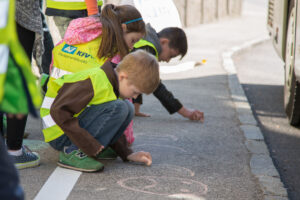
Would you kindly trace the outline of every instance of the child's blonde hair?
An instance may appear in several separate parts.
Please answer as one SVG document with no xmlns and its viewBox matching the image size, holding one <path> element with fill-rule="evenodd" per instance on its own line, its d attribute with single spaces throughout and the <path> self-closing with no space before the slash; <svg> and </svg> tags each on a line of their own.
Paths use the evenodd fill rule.
<svg viewBox="0 0 300 200">
<path fill-rule="evenodd" d="M 143 50 L 138 50 L 136 51 L 131 53 L 124 57 L 123 59 L 118 65 L 116 69 L 117 72 L 124 72 L 127 74 L 129 82 L 139 89 L 142 93 L 150 94 L 151 93 L 156 89 L 160 81 L 159 74 L 159 65 L 155 57 L 152 55 Z"/>
<path fill-rule="evenodd" d="M 126 43 L 124 39 L 122 25 L 125 23 L 127 27 L 127 33 L 136 32 L 144 34 L 145 32 L 145 24 L 139 11 L 134 7 L 129 5 L 125 5 L 117 6 L 112 4 L 108 4 L 102 9 L 101 13 L 100 20 L 102 24 L 102 40 L 98 52 L 98 58 L 107 57 L 113 57 L 118 52 L 122 58 L 129 53 L 129 48 Z M 129 20 L 133 22 L 127 24 L 126 24 Z M 132 20 L 137 20 L 133 21 Z"/>
</svg>

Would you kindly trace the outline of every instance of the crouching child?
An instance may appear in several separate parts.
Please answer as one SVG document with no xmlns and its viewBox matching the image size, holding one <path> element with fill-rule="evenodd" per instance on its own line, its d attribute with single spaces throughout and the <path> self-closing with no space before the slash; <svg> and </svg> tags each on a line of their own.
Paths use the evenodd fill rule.
<svg viewBox="0 0 300 200">
<path fill-rule="evenodd" d="M 107 147 L 111 147 L 123 161 L 131 161 L 143 163 L 150 166 L 152 162 L 151 154 L 147 152 L 134 152 L 128 147 L 126 139 L 123 133 L 133 117 L 134 113 L 133 105 L 128 101 L 123 99 L 130 98 L 135 98 L 140 94 L 144 93 L 149 94 L 155 90 L 159 83 L 159 73 L 158 64 L 155 57 L 141 50 L 126 55 L 114 70 L 111 63 L 107 62 L 102 66 L 72 74 L 65 75 L 59 79 L 55 80 L 55 84 L 48 88 L 41 111 L 41 115 L 44 127 L 43 132 L 45 140 L 55 149 L 60 151 L 58 165 L 66 168 L 88 172 L 93 172 L 102 170 L 104 166 L 99 160 L 100 153 Z"/>
</svg>

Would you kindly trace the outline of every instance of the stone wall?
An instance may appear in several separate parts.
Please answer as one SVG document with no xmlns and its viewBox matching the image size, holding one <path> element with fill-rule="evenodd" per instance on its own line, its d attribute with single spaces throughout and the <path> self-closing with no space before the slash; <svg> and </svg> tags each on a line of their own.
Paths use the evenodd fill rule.
<svg viewBox="0 0 300 200">
<path fill-rule="evenodd" d="M 242 0 L 173 0 L 174 3 L 178 10 L 181 19 L 182 25 L 186 27 L 191 26 L 197 25 L 199 24 L 212 22 L 223 18 L 240 16 L 242 8 Z M 105 4 L 106 3 L 120 4 L 121 0 L 105 0 Z"/>
</svg>

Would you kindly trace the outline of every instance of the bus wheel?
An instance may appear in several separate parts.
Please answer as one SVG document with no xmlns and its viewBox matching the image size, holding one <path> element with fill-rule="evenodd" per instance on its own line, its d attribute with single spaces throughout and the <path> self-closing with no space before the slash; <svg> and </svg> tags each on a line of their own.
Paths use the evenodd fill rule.
<svg viewBox="0 0 300 200">
<path fill-rule="evenodd" d="M 296 78 L 294 70 L 295 56 L 295 27 L 296 29 L 295 20 L 295 14 L 296 8 L 292 5 L 289 10 L 290 10 L 288 21 L 287 36 L 286 42 L 285 65 L 285 70 L 284 93 L 284 107 L 290 123 L 292 125 L 298 125 L 300 122 L 300 85 Z"/>
</svg>

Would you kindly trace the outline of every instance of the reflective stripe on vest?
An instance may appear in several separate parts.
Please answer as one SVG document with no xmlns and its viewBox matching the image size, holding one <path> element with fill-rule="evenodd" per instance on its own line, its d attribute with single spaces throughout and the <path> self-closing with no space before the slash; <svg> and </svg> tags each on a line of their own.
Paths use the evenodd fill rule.
<svg viewBox="0 0 300 200">
<path fill-rule="evenodd" d="M 51 75 L 50 75 L 52 78 L 57 79 L 63 76 L 64 75 L 68 74 L 72 74 L 73 73 L 62 69 L 57 68 L 53 66 L 51 73 Z"/>
<path fill-rule="evenodd" d="M 43 125 L 43 129 L 45 129 L 56 125 L 56 124 L 50 114 L 42 118 Z"/>
<path fill-rule="evenodd" d="M 2 100 L 4 93 L 4 85 L 5 79 L 8 63 L 9 49 L 7 45 L 5 44 L 0 44 L 0 88 L 0 104 Z M 0 33 L 1 33 L 0 43 L 7 43 L 7 41 L 1 41 L 2 40 L 5 38 L 5 35 L 7 32 L 5 28 L 7 25 L 8 21 L 9 4 L 9 0 L 3 0 L 5 1 L 0 1 Z M 4 32 L 4 36 L 3 34 Z"/>
<path fill-rule="evenodd" d="M 45 97 L 42 104 L 41 108 L 43 108 L 50 109 L 52 104 L 53 104 L 55 98 L 53 98 L 45 96 Z"/>
<path fill-rule="evenodd" d="M 9 49 L 7 45 L 1 45 L 0 43 L 0 59 L 1 57 L 0 62 L 0 74 L 2 74 L 6 73 L 8 64 L 9 53 Z"/>
<path fill-rule="evenodd" d="M 56 125 L 56 124 L 50 114 L 47 115 L 42 117 L 42 119 L 43 129 L 47 129 L 48 128 Z M 42 104 L 41 109 L 48 109 L 46 110 L 50 111 L 50 109 L 55 99 L 56 98 L 53 98 L 45 96 L 45 97 Z"/>
<path fill-rule="evenodd" d="M 154 44 L 146 40 L 142 39 L 139 40 L 139 41 L 134 44 L 134 48 L 139 48 L 143 47 L 148 46 L 152 47 L 155 51 L 155 56 L 158 61 L 159 57 L 158 52 Z"/>
<path fill-rule="evenodd" d="M 0 45 L 0 77 L 0 104 L 3 98 L 4 92 L 4 85 L 6 74 L 7 69 L 8 65 L 9 52 L 9 48 L 5 45 Z"/>
<path fill-rule="evenodd" d="M 85 0 L 46 0 L 47 8 L 50 8 L 62 10 L 86 10 L 87 8 L 85 1 Z M 98 7 L 103 5 L 103 1 L 101 0 L 97 0 Z"/>
<path fill-rule="evenodd" d="M 9 9 L 9 0 L 4 0 L 0 1 L 0 29 L 5 28 L 7 26 L 7 22 Z"/>
</svg>

